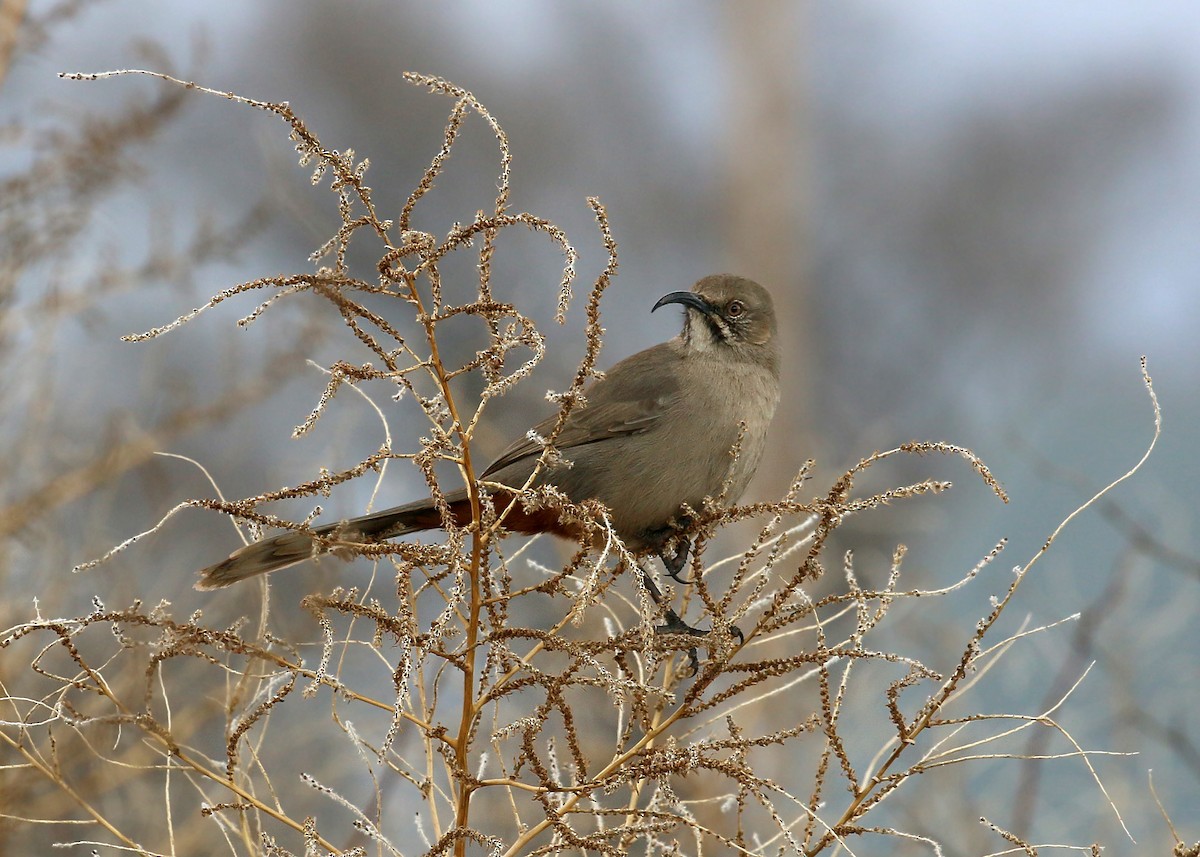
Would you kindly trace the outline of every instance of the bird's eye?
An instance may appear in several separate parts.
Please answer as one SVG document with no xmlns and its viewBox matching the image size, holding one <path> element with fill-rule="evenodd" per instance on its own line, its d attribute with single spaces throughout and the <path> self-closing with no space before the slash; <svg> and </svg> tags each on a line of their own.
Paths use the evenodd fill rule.
<svg viewBox="0 0 1200 857">
<path fill-rule="evenodd" d="M 734 318 L 743 314 L 745 310 L 744 304 L 738 300 L 731 300 L 726 307 L 726 313 L 727 317 Z"/>
</svg>

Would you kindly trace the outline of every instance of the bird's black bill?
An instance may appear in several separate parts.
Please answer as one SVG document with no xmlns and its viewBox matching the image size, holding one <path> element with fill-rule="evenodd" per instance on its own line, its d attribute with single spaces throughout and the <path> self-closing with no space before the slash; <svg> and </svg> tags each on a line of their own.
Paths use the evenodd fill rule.
<svg viewBox="0 0 1200 857">
<path fill-rule="evenodd" d="M 696 309 L 707 315 L 714 312 L 714 308 L 706 301 L 695 293 L 688 291 L 676 291 L 663 296 L 656 303 L 652 309 L 652 312 L 663 306 L 670 304 L 679 304 Z"/>
</svg>

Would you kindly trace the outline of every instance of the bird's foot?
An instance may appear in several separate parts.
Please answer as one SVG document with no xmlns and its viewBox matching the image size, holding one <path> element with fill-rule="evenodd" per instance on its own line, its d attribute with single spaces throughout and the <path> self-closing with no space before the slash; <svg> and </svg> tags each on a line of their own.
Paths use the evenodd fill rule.
<svg viewBox="0 0 1200 857">
<path fill-rule="evenodd" d="M 661 560 L 668 575 L 677 582 L 683 584 L 690 584 L 693 580 L 680 576 L 686 564 L 691 548 L 691 539 L 680 535 L 676 541 L 675 553 L 669 557 L 664 550 L 659 554 Z"/>
<path fill-rule="evenodd" d="M 707 636 L 710 632 L 699 629 L 689 625 L 682 620 L 674 610 L 668 608 L 666 612 L 665 620 L 664 624 L 655 627 L 655 631 L 659 634 L 683 634 L 700 637 Z"/>
<path fill-rule="evenodd" d="M 664 624 L 655 627 L 656 634 L 683 634 L 695 637 L 709 637 L 714 632 L 699 629 L 689 625 L 681 619 L 673 609 L 667 608 Z M 700 664 L 697 647 L 693 646 L 688 649 L 689 664 L 691 668 L 690 676 L 698 675 Z M 744 635 L 737 626 L 730 626 L 730 634 L 738 640 L 739 644 L 744 643 Z"/>
</svg>

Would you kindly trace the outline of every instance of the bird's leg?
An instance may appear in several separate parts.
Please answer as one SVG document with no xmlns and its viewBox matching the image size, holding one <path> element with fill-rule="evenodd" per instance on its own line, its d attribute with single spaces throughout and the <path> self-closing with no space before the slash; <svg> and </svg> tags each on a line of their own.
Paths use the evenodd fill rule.
<svg viewBox="0 0 1200 857">
<path fill-rule="evenodd" d="M 693 636 L 706 636 L 710 633 L 693 627 L 684 622 L 670 605 L 665 605 L 665 599 L 662 592 L 646 570 L 639 565 L 643 580 L 643 584 L 657 607 L 665 607 L 664 624 L 654 628 L 657 634 L 685 634 Z M 699 661 L 697 648 L 693 646 L 688 649 L 689 660 L 692 670 L 692 676 L 699 673 Z M 741 632 L 735 629 L 737 635 L 741 638 Z"/>
<path fill-rule="evenodd" d="M 665 531 L 663 548 L 658 554 L 668 574 L 676 581 L 686 585 L 693 581 L 679 577 L 686 563 L 693 544 L 692 539 L 684 533 L 696 523 L 690 516 L 680 515 Z M 670 627 L 669 631 L 703 635 L 711 632 L 702 632 L 687 625 L 668 607 L 667 622 Z M 665 552 L 665 542 L 672 531 L 675 536 L 675 554 L 668 558 Z M 745 640 L 743 632 L 736 626 L 730 626 L 730 632 L 741 644 Z M 663 632 L 669 632 L 665 625 Z"/>
</svg>

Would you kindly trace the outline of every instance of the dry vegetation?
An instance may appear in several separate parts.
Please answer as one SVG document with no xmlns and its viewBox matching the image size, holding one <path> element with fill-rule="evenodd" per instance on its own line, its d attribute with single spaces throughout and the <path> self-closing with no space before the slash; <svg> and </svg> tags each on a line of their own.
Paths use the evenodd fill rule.
<svg viewBox="0 0 1200 857">
<path fill-rule="evenodd" d="M 366 348 L 369 359 L 329 364 L 327 386 L 296 434 L 307 432 L 350 390 L 376 403 L 384 441 L 351 469 L 315 472 L 307 483 L 238 500 L 200 499 L 180 504 L 231 515 L 256 535 L 262 527 L 306 527 L 272 513 L 272 501 L 319 497 L 351 479 L 384 479 L 390 467 L 416 464 L 435 498 L 454 482 L 471 488 L 477 520 L 430 543 L 365 545 L 353 551 L 378 563 L 368 586 L 308 594 L 310 640 L 279 635 L 270 580 L 242 586 L 253 616 L 228 627 L 173 613 L 168 604 L 103 605 L 76 617 L 12 616 L 0 642 L 4 815 L 13 826 L 53 823 L 55 839 L 106 853 L 361 854 L 763 854 L 956 853 L 955 845 L 878 822 L 882 802 L 936 800 L 936 770 L 1020 755 L 1021 735 L 1040 728 L 1052 736 L 1046 755 L 1079 767 L 1097 802 L 1119 817 L 1092 762 L 1102 751 L 1079 745 L 1059 720 L 1070 693 L 1046 709 L 1019 715 L 979 710 L 971 694 L 1008 652 L 1045 628 L 1000 632 L 999 619 L 1066 521 L 1010 578 L 998 569 L 1003 541 L 951 587 L 925 591 L 909 585 L 899 546 L 883 588 L 861 586 L 852 555 L 828 556 L 829 537 L 846 518 L 950 488 L 932 479 L 863 497 L 854 490 L 863 472 L 899 455 L 958 455 L 1002 499 L 1004 491 L 972 452 L 943 443 L 914 443 L 868 456 L 817 498 L 802 502 L 812 463 L 801 467 L 786 497 L 775 503 L 699 510 L 692 586 L 667 589 L 687 622 L 712 630 L 697 661 L 688 656 L 694 639 L 656 633 L 656 608 L 615 537 L 600 552 L 581 547 L 561 569 L 532 560 L 528 540 L 503 540 L 503 518 L 480 501 L 472 442 L 488 411 L 544 357 L 543 338 L 529 317 L 493 288 L 492 255 L 505 232 L 519 226 L 542 234 L 564 260 L 562 278 L 545 290 L 564 315 L 577 288 L 573 245 L 553 223 L 509 208 L 511 154 L 502 128 L 471 94 L 438 78 L 406 76 L 452 103 L 442 148 L 394 221 L 383 218 L 366 183 L 367 163 L 349 150 L 329 150 L 288 106 L 214 93 L 285 121 L 303 165 L 335 194 L 342 227 L 312 255 L 316 270 L 235 284 L 173 322 L 128 339 L 164 336 L 222 301 L 257 300 L 239 324 L 267 324 L 277 303 L 307 294 L 345 323 L 347 355 Z M 474 114 L 495 132 L 500 162 L 496 203 L 440 236 L 420 230 L 421 201 L 435 186 L 464 124 Z M 939 663 L 923 663 L 874 642 L 898 605 L 929 611 L 938 599 L 966 586 L 979 590 L 980 616 Z M 586 294 L 587 349 L 568 390 L 551 397 L 565 414 L 581 406 L 601 348 L 600 301 L 616 270 L 617 256 L 604 207 L 589 199 L 609 262 Z M 489 345 L 460 366 L 443 360 L 438 334 L 446 320 L 465 317 L 485 330 Z M 469 302 L 453 303 L 439 273 L 451 254 L 475 254 L 478 285 Z M 389 397 L 416 403 L 427 419 L 422 439 L 394 438 L 388 427 Z M 760 535 L 739 554 L 719 558 L 705 547 L 722 527 L 750 518 Z M 1098 846 L 1028 844 L 984 817 L 999 853 L 1098 852 Z M 556 504 L 604 539 L 604 508 L 565 508 L 562 499 L 527 489 L 525 501 Z M 163 122 L 193 86 L 163 76 L 165 94 L 144 121 Z M 375 247 L 376 271 L 360 279 L 347 259 L 351 243 Z M 869 743 L 852 724 L 871 718 L 891 723 L 889 741 Z M 14 204 L 6 187 L 4 215 L 38 204 L 34 197 Z M 482 377 L 482 396 L 463 394 L 467 375 Z M 839 577 L 831 595 L 810 594 L 825 576 Z M 416 319 L 421 336 L 403 336 L 398 318 Z M 20 527 L 20 508 L 0 514 L 3 527 Z M 84 480 L 110 479 L 120 458 Z M 247 397 L 233 390 L 222 407 L 242 406 Z M 102 279 L 88 297 L 99 301 L 108 287 Z M 135 133 L 133 116 L 115 130 Z"/>
</svg>

